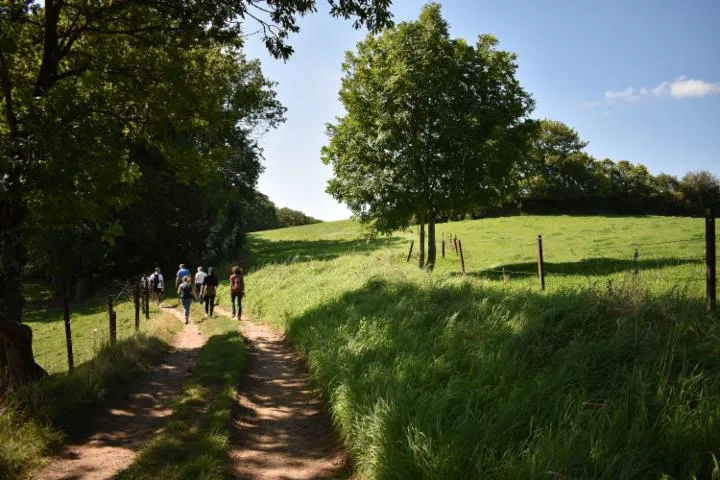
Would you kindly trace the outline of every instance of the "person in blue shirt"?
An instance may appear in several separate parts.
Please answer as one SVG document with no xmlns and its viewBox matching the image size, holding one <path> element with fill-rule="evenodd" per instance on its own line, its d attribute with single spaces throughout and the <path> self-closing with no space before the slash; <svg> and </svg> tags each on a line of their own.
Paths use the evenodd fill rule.
<svg viewBox="0 0 720 480">
<path fill-rule="evenodd" d="M 190 277 L 191 273 L 189 269 L 185 267 L 185 265 L 181 263 L 179 266 L 179 269 L 176 275 L 176 281 L 175 283 L 177 289 L 185 276 L 186 276 Z"/>
</svg>

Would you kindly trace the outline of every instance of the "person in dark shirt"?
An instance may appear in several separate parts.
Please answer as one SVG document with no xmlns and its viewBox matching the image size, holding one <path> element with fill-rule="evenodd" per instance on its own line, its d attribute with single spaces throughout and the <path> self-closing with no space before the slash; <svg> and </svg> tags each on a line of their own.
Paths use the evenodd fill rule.
<svg viewBox="0 0 720 480">
<path fill-rule="evenodd" d="M 202 290 L 203 292 L 203 297 L 205 304 L 205 311 L 206 315 L 212 318 L 216 293 L 217 292 L 218 280 L 214 273 L 214 267 L 208 267 L 208 275 L 205 277 Z"/>
</svg>

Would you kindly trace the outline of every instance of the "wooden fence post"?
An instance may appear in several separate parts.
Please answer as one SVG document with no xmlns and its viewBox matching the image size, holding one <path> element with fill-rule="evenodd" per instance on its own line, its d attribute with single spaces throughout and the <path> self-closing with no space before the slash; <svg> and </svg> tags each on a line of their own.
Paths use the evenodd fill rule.
<svg viewBox="0 0 720 480">
<path fill-rule="evenodd" d="M 108 296 L 108 306 L 109 328 L 109 334 L 110 342 L 113 346 L 115 344 L 117 339 L 116 322 L 116 312 L 113 311 L 113 300 L 112 296 Z"/>
<path fill-rule="evenodd" d="M 150 319 L 149 307 L 150 309 L 150 303 L 149 296 L 150 298 L 149 292 L 149 288 L 145 285 L 144 292 L 145 312 L 146 319 Z"/>
<path fill-rule="evenodd" d="M 463 274 L 465 274 L 466 273 L 465 268 L 464 256 L 463 254 L 462 245 L 460 240 L 457 240 L 457 245 L 459 249 L 460 258 L 461 262 L 461 269 Z"/>
<path fill-rule="evenodd" d="M 445 236 L 443 231 L 442 235 L 441 248 L 442 254 L 442 258 L 445 258 Z"/>
<path fill-rule="evenodd" d="M 456 234 L 453 238 L 454 245 L 454 249 L 457 256 L 458 253 L 458 242 Z"/>
<path fill-rule="evenodd" d="M 65 279 L 63 286 L 63 306 L 64 322 L 66 341 L 66 345 L 69 371 L 72 372 L 74 368 L 74 360 L 71 329 L 70 320 L 70 311 L 69 300 L 67 290 L 67 279 Z"/>
<path fill-rule="evenodd" d="M 543 256 L 542 235 L 538 235 L 537 242 L 538 240 L 538 273 L 541 292 L 545 289 L 544 261 Z"/>
<path fill-rule="evenodd" d="M 715 212 L 713 208 L 708 208 L 706 212 L 705 224 L 706 230 L 706 308 L 708 312 L 715 313 L 717 308 L 716 287 L 716 267 Z"/>
<path fill-rule="evenodd" d="M 135 318 L 135 330 L 136 334 L 139 330 L 140 320 L 140 285 L 136 283 L 134 291 L 134 296 Z"/>
<path fill-rule="evenodd" d="M 409 251 L 406 262 L 407 261 L 408 263 L 410 259 L 412 254 L 414 244 L 414 240 L 412 240 L 411 243 L 409 250 Z"/>
</svg>

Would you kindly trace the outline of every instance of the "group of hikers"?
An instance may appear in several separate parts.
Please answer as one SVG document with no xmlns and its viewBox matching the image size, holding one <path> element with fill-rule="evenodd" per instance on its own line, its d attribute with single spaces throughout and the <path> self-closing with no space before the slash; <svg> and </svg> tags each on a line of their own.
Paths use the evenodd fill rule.
<svg viewBox="0 0 720 480">
<path fill-rule="evenodd" d="M 194 276 L 184 264 L 180 264 L 175 279 L 175 287 L 184 309 L 185 323 L 189 323 L 190 309 L 193 299 L 199 303 L 204 303 L 205 315 L 212 319 L 217 291 L 219 283 L 213 267 L 209 267 L 206 272 L 199 266 Z M 243 270 L 239 265 L 231 268 L 231 274 L 229 278 L 232 309 L 232 317 L 240 319 L 242 312 L 242 299 L 244 295 L 244 281 Z M 151 293 L 159 306 L 163 298 L 165 289 L 165 281 L 160 268 L 156 267 L 153 273 L 147 276 L 143 276 L 141 280 Z"/>
</svg>

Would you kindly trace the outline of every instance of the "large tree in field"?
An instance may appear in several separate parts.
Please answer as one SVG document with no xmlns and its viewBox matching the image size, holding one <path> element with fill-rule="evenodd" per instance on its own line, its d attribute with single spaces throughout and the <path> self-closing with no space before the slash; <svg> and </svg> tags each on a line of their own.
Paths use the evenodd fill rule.
<svg viewBox="0 0 720 480">
<path fill-rule="evenodd" d="M 0 4 L 0 337 L 8 351 L 0 350 L 0 366 L 11 382 L 36 378 L 44 374 L 33 358 L 31 329 L 21 323 L 23 304 L 21 273 L 26 262 L 28 213 L 56 211 L 75 224 L 89 224 L 96 229 L 110 211 L 123 209 L 132 197 L 130 187 L 141 172 L 128 153 L 137 146 L 158 152 L 169 162 L 167 167 L 181 177 L 193 174 L 199 162 L 213 162 L 218 158 L 227 158 L 221 147 L 233 145 L 222 140 L 228 129 L 209 129 L 207 136 L 201 127 L 207 123 L 222 122 L 227 109 L 219 108 L 212 90 L 216 85 L 215 65 L 242 50 L 244 20 L 258 23 L 270 52 L 285 59 L 293 52 L 287 42 L 289 34 L 297 31 L 297 16 L 315 11 L 315 0 L 224 0 L 202 1 L 172 0 L 46 0 L 43 5 L 33 0 L 7 0 Z M 389 24 L 389 0 L 329 0 L 332 15 L 356 19 L 356 26 L 365 25 L 374 30 Z M 239 111 L 242 118 L 252 120 L 256 108 L 244 113 L 242 97 L 222 105 Z"/>
<path fill-rule="evenodd" d="M 323 150 L 323 161 L 333 166 L 334 178 L 329 181 L 328 192 L 349 206 L 357 217 L 378 232 L 388 232 L 416 221 L 420 226 L 420 266 L 432 269 L 435 262 L 435 220 L 441 216 L 466 212 L 499 198 L 513 182 L 511 175 L 513 165 L 523 157 L 535 123 L 527 119 L 534 103 L 515 78 L 515 54 L 496 49 L 498 41 L 491 35 L 481 35 L 474 46 L 461 39 L 451 39 L 438 4 L 428 4 L 417 21 L 402 23 L 378 35 L 370 35 L 357 45 L 357 51 L 346 53 L 340 97 L 348 113 L 328 127 L 329 143 Z M 428 228 L 428 256 L 425 264 L 424 238 L 425 224 Z"/>
</svg>

